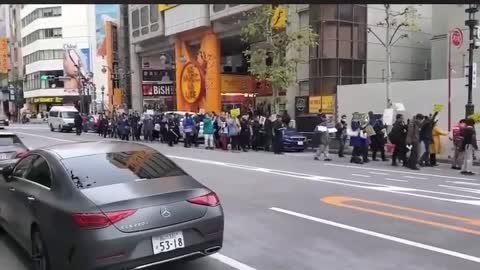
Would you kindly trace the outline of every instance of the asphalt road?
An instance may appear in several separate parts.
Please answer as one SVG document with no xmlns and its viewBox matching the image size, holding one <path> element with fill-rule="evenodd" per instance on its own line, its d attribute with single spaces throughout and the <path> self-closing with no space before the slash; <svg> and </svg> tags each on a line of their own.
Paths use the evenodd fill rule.
<svg viewBox="0 0 480 270">
<path fill-rule="evenodd" d="M 436 270 L 480 270 L 480 251 L 478 244 L 480 237 L 480 176 L 465 177 L 445 165 L 435 168 L 425 168 L 420 171 L 412 171 L 401 168 L 394 168 L 383 162 L 373 162 L 363 165 L 352 165 L 345 159 L 335 159 L 330 163 L 313 160 L 312 154 L 295 153 L 278 156 L 265 152 L 234 153 L 197 149 L 188 149 L 178 146 L 172 148 L 158 143 L 150 144 L 170 157 L 193 176 L 217 192 L 224 206 L 226 217 L 224 247 L 218 255 L 192 262 L 172 264 L 168 269 L 197 270 L 225 270 L 229 269 L 248 270 L 316 270 L 320 269 L 339 270 L 385 270 L 401 268 L 405 270 L 429 269 Z M 54 144 L 102 140 L 98 135 L 85 133 L 79 137 L 74 134 L 51 132 L 44 125 L 22 125 L 7 128 L 19 134 L 29 147 L 35 148 Z M 2 269 L 17 270 L 28 269 L 26 257 L 5 233 L 0 233 L 0 263 Z"/>
</svg>

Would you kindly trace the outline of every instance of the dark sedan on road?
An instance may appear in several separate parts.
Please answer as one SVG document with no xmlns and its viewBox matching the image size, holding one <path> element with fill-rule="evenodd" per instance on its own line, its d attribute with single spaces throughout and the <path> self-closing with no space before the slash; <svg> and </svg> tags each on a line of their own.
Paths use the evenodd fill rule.
<svg viewBox="0 0 480 270">
<path fill-rule="evenodd" d="M 198 182 L 165 156 L 148 146 L 126 142 L 104 141 L 59 145 L 31 151 L 14 165 L 3 168 L 0 180 L 0 225 L 31 255 L 35 270 L 54 270 L 141 269 L 174 260 L 196 258 L 216 253 L 223 245 L 224 214 L 217 195 L 211 190 Z"/>
<path fill-rule="evenodd" d="M 286 129 L 284 133 L 283 140 L 283 150 L 286 151 L 294 151 L 301 152 L 305 150 L 307 146 L 307 138 L 294 129 Z"/>
</svg>

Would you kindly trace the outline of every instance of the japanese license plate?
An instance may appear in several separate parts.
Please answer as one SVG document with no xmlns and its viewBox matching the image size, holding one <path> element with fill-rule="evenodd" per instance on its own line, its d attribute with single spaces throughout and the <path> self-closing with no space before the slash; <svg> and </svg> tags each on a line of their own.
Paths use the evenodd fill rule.
<svg viewBox="0 0 480 270">
<path fill-rule="evenodd" d="M 303 145 L 305 143 L 302 141 L 298 141 L 297 144 L 299 145 Z"/>
<path fill-rule="evenodd" d="M 3 153 L 1 153 L 0 156 L 0 160 L 4 160 L 7 159 L 7 154 Z"/>
<path fill-rule="evenodd" d="M 171 251 L 177 249 L 186 247 L 185 246 L 185 245 L 182 231 L 172 232 L 174 233 L 165 234 L 160 236 L 152 237 L 152 242 L 153 250 L 154 254 L 157 254 Z"/>
</svg>

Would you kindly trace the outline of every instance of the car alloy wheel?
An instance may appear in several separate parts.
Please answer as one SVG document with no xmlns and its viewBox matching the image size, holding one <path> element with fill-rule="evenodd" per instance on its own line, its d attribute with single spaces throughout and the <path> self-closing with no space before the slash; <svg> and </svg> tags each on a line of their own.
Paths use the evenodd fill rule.
<svg viewBox="0 0 480 270">
<path fill-rule="evenodd" d="M 48 259 L 48 254 L 43 241 L 39 232 L 35 231 L 32 235 L 32 255 L 33 269 L 36 270 L 48 270 L 50 269 Z"/>
</svg>

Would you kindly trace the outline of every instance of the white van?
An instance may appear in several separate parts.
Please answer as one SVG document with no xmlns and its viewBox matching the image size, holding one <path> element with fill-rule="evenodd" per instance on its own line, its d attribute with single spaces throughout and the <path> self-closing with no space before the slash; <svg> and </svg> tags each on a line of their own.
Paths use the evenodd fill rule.
<svg viewBox="0 0 480 270">
<path fill-rule="evenodd" d="M 64 131 L 71 132 L 74 128 L 74 121 L 75 115 L 79 113 L 75 107 L 71 106 L 54 106 L 49 110 L 48 120 L 48 124 L 52 132 L 56 129 L 61 132 Z"/>
</svg>

